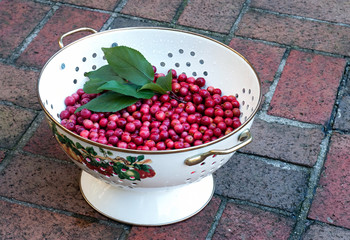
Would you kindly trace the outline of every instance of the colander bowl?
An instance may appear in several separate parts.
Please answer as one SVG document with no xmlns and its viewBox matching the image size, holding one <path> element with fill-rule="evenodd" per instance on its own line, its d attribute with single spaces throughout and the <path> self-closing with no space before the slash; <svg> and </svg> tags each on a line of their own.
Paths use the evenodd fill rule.
<svg viewBox="0 0 350 240">
<path fill-rule="evenodd" d="M 261 87 L 259 79 L 253 68 L 242 55 L 220 42 L 202 35 L 180 30 L 161 28 L 146 28 L 126 28 L 97 32 L 90 28 L 77 29 L 64 35 L 60 39 L 61 49 L 50 58 L 42 70 L 38 82 L 39 101 L 55 136 L 59 144 L 72 161 L 82 169 L 80 184 L 81 191 L 85 199 L 95 210 L 112 219 L 129 224 L 155 226 L 175 223 L 193 216 L 206 206 L 212 197 L 214 190 L 213 172 L 225 164 L 238 149 L 250 143 L 252 137 L 249 131 L 261 102 Z M 222 89 L 224 95 L 234 95 L 240 103 L 242 125 L 229 134 L 212 142 L 193 147 L 175 150 L 151 151 L 124 149 L 100 144 L 84 138 L 68 130 L 60 124 L 60 112 L 65 109 L 64 98 L 83 86 L 88 79 L 83 74 L 107 64 L 101 48 L 122 45 L 134 48 L 141 52 L 149 62 L 157 67 L 158 72 L 165 73 L 172 68 L 179 73 L 184 72 L 189 76 L 206 78 L 207 85 Z M 65 36 L 86 30 L 95 32 L 64 47 L 62 41 Z M 148 174 L 141 177 L 137 170 L 142 170 Z"/>
</svg>

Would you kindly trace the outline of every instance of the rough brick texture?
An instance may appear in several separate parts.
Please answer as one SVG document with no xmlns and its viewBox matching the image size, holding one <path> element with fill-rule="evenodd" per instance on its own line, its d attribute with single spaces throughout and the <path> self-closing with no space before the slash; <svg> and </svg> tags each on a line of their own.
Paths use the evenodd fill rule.
<svg viewBox="0 0 350 240">
<path fill-rule="evenodd" d="M 120 0 L 106 0 L 100 1 L 82 0 L 52 0 L 54 1 L 68 3 L 77 5 L 81 6 L 94 8 L 106 10 L 113 10 L 116 6 L 119 1 Z"/>
<path fill-rule="evenodd" d="M 0 164 L 5 157 L 6 155 L 6 152 L 1 150 L 0 151 Z"/>
<path fill-rule="evenodd" d="M 258 75 L 262 84 L 262 92 L 263 96 L 268 92 L 269 88 L 272 83 L 274 79 L 275 74 L 280 64 L 282 57 L 284 53 L 285 49 L 250 40 L 248 40 L 237 38 L 233 38 L 229 44 L 229 46 L 243 55 L 252 65 L 257 72 Z"/>
<path fill-rule="evenodd" d="M 318 0 L 307 0 L 309 1 L 301 0 L 295 0 L 291 1 L 287 0 L 251 0 L 251 6 L 274 11 L 301 16 L 330 21 L 334 22 L 338 22 L 350 24 L 350 1 L 340 1 Z"/>
<path fill-rule="evenodd" d="M 118 17 L 111 23 L 110 28 L 112 29 L 130 27 L 147 27 L 158 26 L 158 24 L 150 21 L 141 20 L 137 20 L 124 17 Z"/>
<path fill-rule="evenodd" d="M 345 65 L 345 60 L 341 58 L 336 58 L 292 50 L 289 56 L 273 96 L 268 114 L 279 116 L 300 121 L 321 124 L 326 124 L 330 119 L 338 89 Z"/>
<path fill-rule="evenodd" d="M 39 33 L 29 45 L 17 61 L 20 64 L 38 67 L 42 67 L 53 54 L 59 50 L 58 39 L 65 33 L 78 28 L 87 26 L 98 31 L 109 17 L 110 16 L 107 14 L 63 6 L 62 5 L 54 14 Z M 78 33 L 64 38 L 64 43 L 65 45 L 92 33 L 86 32 Z"/>
<path fill-rule="evenodd" d="M 303 240 L 332 240 L 330 239 L 339 240 L 346 240 L 350 239 L 350 230 L 348 230 L 341 228 L 325 224 L 313 223 L 307 230 L 303 237 Z"/>
<path fill-rule="evenodd" d="M 159 0 L 129 0 L 123 8 L 122 13 L 140 17 L 150 19 L 161 21 L 170 22 L 172 21 L 182 0 L 165 1 Z"/>
<path fill-rule="evenodd" d="M 16 49 L 22 42 L 33 30 L 45 15 L 47 11 L 49 11 L 50 7 L 43 4 L 20 0 L 4 0 L 0 2 L 0 56 L 5 58 L 11 55 L 12 51 Z"/>
<path fill-rule="evenodd" d="M 10 148 L 14 147 L 16 143 L 20 140 L 21 137 L 27 129 L 34 118 L 36 114 L 30 111 L 19 108 L 12 106 L 0 105 L 0 147 Z"/>
<path fill-rule="evenodd" d="M 345 96 L 341 99 L 337 112 L 337 114 L 335 119 L 334 128 L 349 131 L 350 129 L 350 96 Z"/>
<path fill-rule="evenodd" d="M 233 1 L 228 0 L 216 1 L 193 0 L 188 2 L 188 4 L 185 8 L 178 21 L 179 24 L 186 26 L 198 28 L 217 32 L 224 33 L 228 33 L 233 25 L 242 7 L 244 2 L 243 0 Z M 220 24 L 217 23 L 220 22 Z"/>
<path fill-rule="evenodd" d="M 69 158 L 61 148 L 57 142 L 46 120 L 47 119 L 44 119 L 34 134 L 29 140 L 28 142 L 23 149 L 26 151 L 48 157 L 56 158 L 58 159 L 70 161 L 70 159 Z"/>
<path fill-rule="evenodd" d="M 167 240 L 174 239 L 190 240 L 191 239 L 205 239 L 207 235 L 215 216 L 221 201 L 219 198 L 214 197 L 204 209 L 200 212 L 194 216 L 182 222 L 166 226 L 156 227 L 138 227 L 136 226 L 132 227 L 131 231 L 128 237 L 129 240 L 141 240 L 146 239 L 150 240 L 161 239 Z"/>
<path fill-rule="evenodd" d="M 40 104 L 38 103 L 36 86 L 39 74 L 39 73 L 27 70 L 18 69 L 18 68 L 0 63 L 0 73 L 1 71 L 0 80 L 0 87 L 1 91 L 0 100 L 4 100 L 9 101 L 15 104 L 23 107 L 32 108 L 38 110 L 40 109 Z"/>
<path fill-rule="evenodd" d="M 222 195 L 232 198 L 247 200 L 252 202 L 293 212 L 298 210 L 298 208 L 302 201 L 307 187 L 308 173 L 304 171 L 275 166 L 266 162 L 247 155 L 236 153 L 227 163 L 215 172 L 216 188 L 216 193 Z"/>
<path fill-rule="evenodd" d="M 346 26 L 332 24 L 321 22 L 304 20 L 302 19 L 282 16 L 278 15 L 259 12 L 254 10 L 250 10 L 245 14 L 240 22 L 238 30 L 236 31 L 236 35 L 276 42 L 283 44 L 291 45 L 344 55 L 350 56 L 350 46 L 349 42 L 350 36 L 350 32 Z"/>
<path fill-rule="evenodd" d="M 349 196 L 350 188 L 350 163 L 349 159 L 350 151 L 349 147 L 350 145 L 350 135 L 343 135 L 338 133 L 334 133 L 331 139 L 330 149 L 324 166 L 324 170 L 321 175 L 320 181 L 310 210 L 309 217 L 313 219 L 343 227 L 350 228 L 350 214 L 349 216 L 350 208 L 350 194 Z"/>
<path fill-rule="evenodd" d="M 251 130 L 253 138 L 252 143 L 239 150 L 246 153 L 252 153 L 254 154 L 281 160 L 292 163 L 309 166 L 313 166 L 317 159 L 320 149 L 320 145 L 324 135 L 321 129 L 305 129 L 288 125 L 284 125 L 275 123 L 268 123 L 262 120 L 255 119 Z"/>
<path fill-rule="evenodd" d="M 0 239 L 74 239 L 78 240 L 91 239 L 98 239 L 102 240 L 114 239 L 118 239 L 124 229 L 101 224 L 87 220 L 77 218 L 45 210 L 12 203 L 3 201 L 0 201 L 0 210 L 1 214 L 0 223 Z"/>
<path fill-rule="evenodd" d="M 215 240 L 238 239 L 288 239 L 289 236 L 294 224 L 294 220 L 283 216 L 280 216 L 274 213 L 268 212 L 248 206 L 239 205 L 232 203 L 227 203 L 226 207 L 222 215 L 218 226 L 212 239 Z"/>
<path fill-rule="evenodd" d="M 99 214 L 89 206 L 83 198 L 79 187 L 80 171 L 76 165 L 69 163 L 53 161 L 40 157 L 24 154 L 20 154 L 14 156 L 10 163 L 0 175 L 0 179 L 1 183 L 0 188 L 0 195 L 22 201 L 33 203 L 47 207 L 64 210 L 95 217 L 105 219 L 104 217 Z"/>
</svg>

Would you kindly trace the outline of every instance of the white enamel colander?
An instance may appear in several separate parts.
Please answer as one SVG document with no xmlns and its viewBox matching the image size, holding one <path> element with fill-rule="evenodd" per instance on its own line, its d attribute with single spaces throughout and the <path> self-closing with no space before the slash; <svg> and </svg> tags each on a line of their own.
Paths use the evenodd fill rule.
<svg viewBox="0 0 350 240">
<path fill-rule="evenodd" d="M 51 57 L 43 68 L 38 81 L 38 90 L 39 100 L 55 136 L 61 147 L 82 170 L 80 182 L 81 191 L 85 199 L 94 209 L 108 217 L 121 222 L 138 225 L 156 226 L 174 223 L 189 218 L 201 210 L 210 200 L 214 191 L 214 183 L 212 173 L 228 161 L 235 151 L 249 143 L 252 139 L 249 130 L 261 103 L 261 86 L 258 76 L 248 61 L 238 53 L 229 47 L 208 37 L 186 31 L 163 28 L 146 28 L 124 28 L 98 32 L 89 28 L 76 29 L 61 36 L 59 43 L 62 49 Z M 225 136 L 212 142 L 198 146 L 178 150 L 144 151 L 125 149 L 103 145 L 86 139 L 65 129 L 60 123 L 59 114 L 65 109 L 64 98 L 83 86 L 88 79 L 83 74 L 107 64 L 101 48 L 124 45 L 139 50 L 151 64 L 156 66 L 158 72 L 165 73 L 172 68 L 179 73 L 185 72 L 187 76 L 204 77 L 209 85 L 220 88 L 224 95 L 235 95 L 240 104 L 242 126 Z M 63 47 L 63 38 L 80 31 L 90 31 L 94 33 Z"/>
</svg>

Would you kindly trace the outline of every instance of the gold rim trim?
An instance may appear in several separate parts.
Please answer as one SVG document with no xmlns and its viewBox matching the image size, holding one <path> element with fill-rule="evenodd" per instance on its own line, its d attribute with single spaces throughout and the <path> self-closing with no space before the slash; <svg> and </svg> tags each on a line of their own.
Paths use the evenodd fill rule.
<svg viewBox="0 0 350 240">
<path fill-rule="evenodd" d="M 147 154 L 151 155 L 166 154 L 171 154 L 173 153 L 190 151 L 206 147 L 214 144 L 225 139 L 230 137 L 244 128 L 254 117 L 259 109 L 262 102 L 262 98 L 261 83 L 260 79 L 256 71 L 252 65 L 245 57 L 235 50 L 223 43 L 219 42 L 219 41 L 204 35 L 184 30 L 167 28 L 155 27 L 130 27 L 128 28 L 123 28 L 107 30 L 102 32 L 98 32 L 91 35 L 86 36 L 75 41 L 62 48 L 58 51 L 46 62 L 41 71 L 38 80 L 37 88 L 38 92 L 38 96 L 39 102 L 46 115 L 52 121 L 64 131 L 78 139 L 88 144 L 107 149 L 122 152 L 134 154 Z M 39 90 L 40 81 L 42 74 L 47 66 L 51 61 L 54 58 L 62 51 L 68 50 L 69 47 L 82 41 L 88 38 L 94 37 L 100 35 L 112 32 L 127 31 L 131 31 L 134 30 L 150 30 L 169 31 L 187 34 L 192 35 L 203 38 L 216 43 L 224 47 L 238 55 L 240 57 L 250 66 L 254 73 L 258 82 L 259 90 L 259 96 L 258 103 L 256 107 L 250 116 L 241 126 L 230 133 L 224 136 L 213 141 L 196 146 L 180 149 L 155 151 L 143 150 L 125 149 L 106 145 L 91 141 L 91 140 L 84 138 L 77 134 L 70 131 L 61 125 L 46 109 L 43 105 L 40 95 Z"/>
</svg>

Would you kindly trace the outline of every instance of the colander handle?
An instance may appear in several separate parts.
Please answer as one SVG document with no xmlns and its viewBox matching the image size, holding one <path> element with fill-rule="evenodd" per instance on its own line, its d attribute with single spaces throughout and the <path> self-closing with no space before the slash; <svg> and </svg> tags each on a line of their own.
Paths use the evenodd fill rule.
<svg viewBox="0 0 350 240">
<path fill-rule="evenodd" d="M 227 154 L 232 153 L 245 146 L 251 142 L 252 140 L 252 136 L 249 129 L 248 129 L 244 131 L 243 131 L 238 138 L 238 141 L 239 139 L 240 143 L 231 148 L 223 150 L 212 150 L 186 159 L 185 162 L 186 165 L 191 166 L 198 164 L 204 161 L 208 156 L 215 155 L 223 155 Z"/>
<path fill-rule="evenodd" d="M 62 48 L 64 47 L 63 40 L 64 37 L 71 35 L 78 32 L 87 31 L 94 33 L 97 33 L 97 31 L 91 28 L 85 27 L 81 27 L 83 28 L 79 28 L 68 32 L 63 34 L 60 38 L 59 37 L 58 43 L 61 49 Z"/>
</svg>

